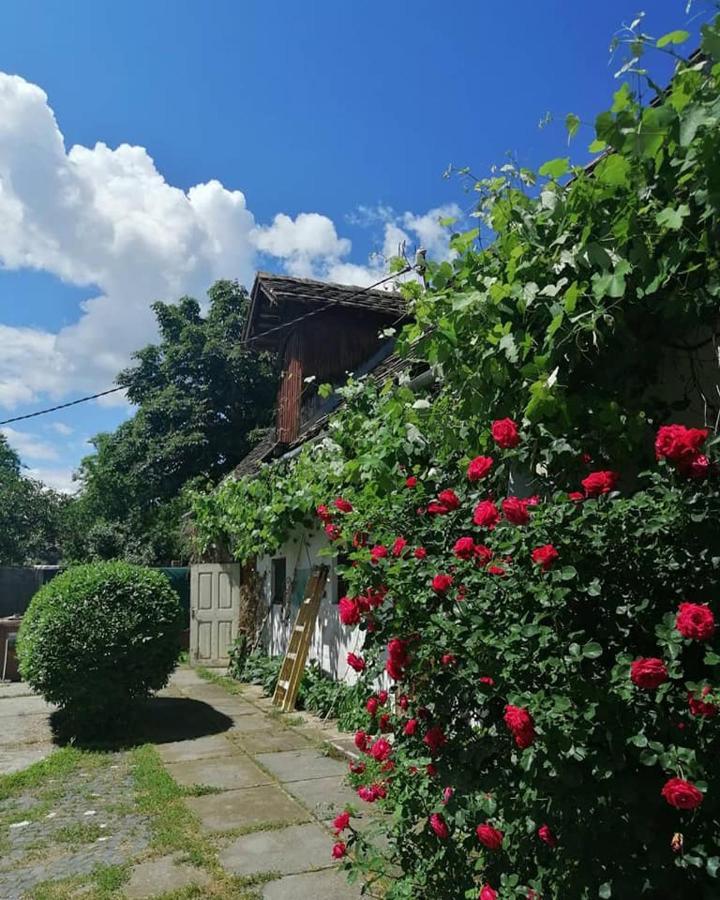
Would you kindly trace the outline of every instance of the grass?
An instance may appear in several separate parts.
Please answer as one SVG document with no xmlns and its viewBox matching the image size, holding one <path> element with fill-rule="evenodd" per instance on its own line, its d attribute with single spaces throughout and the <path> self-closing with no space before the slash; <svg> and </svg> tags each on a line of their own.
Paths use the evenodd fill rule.
<svg viewBox="0 0 720 900">
<path fill-rule="evenodd" d="M 201 667 L 196 667 L 194 670 L 202 679 L 211 683 L 219 685 L 232 695 L 238 695 L 243 693 L 243 685 L 227 675 L 221 675 Z"/>
</svg>

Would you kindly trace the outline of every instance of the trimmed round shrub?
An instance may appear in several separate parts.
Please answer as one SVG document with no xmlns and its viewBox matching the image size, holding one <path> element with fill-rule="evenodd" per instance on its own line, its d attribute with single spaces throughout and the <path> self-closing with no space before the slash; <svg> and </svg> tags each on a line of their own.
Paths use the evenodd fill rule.
<svg viewBox="0 0 720 900">
<path fill-rule="evenodd" d="M 160 572 L 120 562 L 107 562 L 74 567 L 59 575 L 35 595 L 23 620 L 18 640 L 21 676 L 49 701 L 58 704 L 73 720 L 98 722 L 116 718 L 127 712 L 133 701 L 161 688 L 166 684 L 178 658 L 181 615 L 179 599 L 165 575 Z"/>
</svg>

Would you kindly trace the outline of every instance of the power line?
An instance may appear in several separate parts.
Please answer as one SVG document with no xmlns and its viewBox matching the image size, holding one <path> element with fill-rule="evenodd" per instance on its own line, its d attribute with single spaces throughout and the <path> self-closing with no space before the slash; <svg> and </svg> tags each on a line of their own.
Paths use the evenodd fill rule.
<svg viewBox="0 0 720 900">
<path fill-rule="evenodd" d="M 373 284 L 359 290 L 343 301 L 337 300 L 302 315 L 294 319 L 271 328 L 251 338 L 235 342 L 234 346 L 241 346 L 248 345 L 265 336 L 296 324 L 311 317 L 325 312 L 341 303 L 354 298 L 374 289 L 389 281 L 405 274 L 414 269 L 414 266 L 408 265 L 402 270 L 387 276 Z M 0 421 L 1 426 L 37 417 L 87 402 L 124 390 L 122 385 L 48 408 L 10 418 Z M 393 325 L 400 321 L 405 316 L 401 316 Z"/>
</svg>

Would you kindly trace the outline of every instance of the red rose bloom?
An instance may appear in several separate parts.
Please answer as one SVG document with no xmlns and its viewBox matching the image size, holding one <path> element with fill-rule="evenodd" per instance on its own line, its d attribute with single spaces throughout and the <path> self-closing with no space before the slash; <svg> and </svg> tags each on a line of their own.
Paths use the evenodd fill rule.
<svg viewBox="0 0 720 900">
<path fill-rule="evenodd" d="M 680 778 L 671 778 L 666 782 L 661 791 L 661 795 L 666 801 L 670 805 L 678 809 L 687 810 L 691 810 L 697 808 L 703 802 L 703 794 L 692 783 Z"/>
<path fill-rule="evenodd" d="M 495 683 L 493 678 L 488 676 L 482 676 L 479 678 L 479 682 L 488 686 L 492 687 Z"/>
<path fill-rule="evenodd" d="M 448 839 L 449 834 L 449 829 L 442 815 L 438 813 L 432 813 L 429 818 L 429 823 L 436 836 L 442 840 Z"/>
<path fill-rule="evenodd" d="M 518 525 L 526 525 L 530 520 L 530 516 L 528 510 L 528 504 L 527 500 L 515 497 L 509 497 L 502 501 L 502 508 L 506 519 L 513 524 Z"/>
<path fill-rule="evenodd" d="M 419 723 L 417 719 L 411 717 L 405 724 L 403 731 L 404 735 L 409 736 L 414 736 L 416 732 Z"/>
<path fill-rule="evenodd" d="M 333 541 L 338 540 L 341 536 L 341 530 L 336 524 L 329 523 L 324 526 L 324 530 L 329 540 Z"/>
<path fill-rule="evenodd" d="M 692 692 L 688 692 L 688 702 L 691 715 L 697 717 L 712 718 L 716 716 L 718 712 L 718 708 L 714 703 L 706 701 L 702 699 L 712 692 L 710 686 L 706 685 L 701 692 L 701 698 L 695 697 Z"/>
<path fill-rule="evenodd" d="M 488 566 L 486 571 L 490 574 L 496 576 L 503 576 L 507 573 L 504 567 L 497 565 Z"/>
<path fill-rule="evenodd" d="M 332 825 L 337 835 L 349 826 L 351 816 L 348 811 L 343 811 L 334 819 Z"/>
<path fill-rule="evenodd" d="M 713 637 L 715 630 L 714 614 L 707 605 L 685 602 L 680 604 L 676 620 L 676 627 L 683 637 L 701 641 L 706 641 Z"/>
<path fill-rule="evenodd" d="M 703 479 L 709 476 L 711 469 L 710 462 L 707 456 L 701 454 L 689 461 L 679 464 L 679 470 L 682 475 L 695 479 Z"/>
<path fill-rule="evenodd" d="M 384 705 L 387 701 L 389 696 L 387 690 L 382 690 L 378 692 L 377 698 L 378 697 L 379 704 Z"/>
<path fill-rule="evenodd" d="M 347 626 L 351 626 L 359 623 L 361 616 L 361 612 L 360 607 L 356 599 L 345 596 L 340 599 L 338 605 L 339 617 L 342 624 Z"/>
<path fill-rule="evenodd" d="M 700 454 L 700 448 L 707 438 L 709 433 L 707 429 L 689 428 L 678 424 L 672 424 L 659 428 L 654 445 L 657 459 L 665 458 L 674 463 L 678 464 L 692 460 Z"/>
<path fill-rule="evenodd" d="M 591 472 L 581 483 L 588 497 L 597 497 L 603 494 L 606 494 L 614 490 L 619 477 L 617 472 L 607 470 Z"/>
<path fill-rule="evenodd" d="M 348 653 L 347 658 L 347 664 L 353 669 L 357 672 L 361 672 L 365 670 L 366 666 L 366 662 L 362 657 L 357 655 L 353 653 Z"/>
<path fill-rule="evenodd" d="M 438 494 L 437 498 L 440 503 L 445 506 L 448 511 L 454 511 L 460 507 L 460 500 L 456 494 L 452 489 L 445 489 Z"/>
<path fill-rule="evenodd" d="M 374 717 L 377 713 L 379 706 L 379 701 L 375 696 L 371 696 L 366 702 L 366 709 L 369 714 Z"/>
<path fill-rule="evenodd" d="M 373 744 L 370 749 L 369 753 L 376 761 L 381 762 L 388 759 L 392 751 L 392 745 L 384 738 L 378 738 Z"/>
<path fill-rule="evenodd" d="M 491 434 L 496 444 L 503 449 L 508 449 L 516 447 L 520 442 L 520 437 L 517 424 L 510 418 L 503 419 L 494 421 L 491 426 Z"/>
<path fill-rule="evenodd" d="M 370 550 L 371 564 L 377 564 L 380 559 L 387 557 L 388 553 L 387 547 L 380 545 L 376 545 Z"/>
<path fill-rule="evenodd" d="M 316 507 L 316 515 L 324 522 L 330 522 L 332 514 L 327 506 L 323 504 Z"/>
<path fill-rule="evenodd" d="M 347 851 L 347 847 L 345 842 L 339 841 L 334 844 L 332 850 L 332 857 L 335 859 L 341 859 L 346 855 Z"/>
<path fill-rule="evenodd" d="M 357 749 L 364 753 L 367 750 L 368 744 L 368 736 L 366 732 L 362 730 L 360 730 L 355 733 L 354 738 L 354 743 Z"/>
<path fill-rule="evenodd" d="M 427 732 L 423 739 L 423 742 L 430 750 L 434 754 L 438 753 L 441 748 L 448 742 L 443 731 L 439 726 L 432 726 Z"/>
<path fill-rule="evenodd" d="M 403 536 L 397 537 L 392 546 L 391 550 L 392 556 L 398 557 L 402 554 L 408 542 Z"/>
<path fill-rule="evenodd" d="M 411 489 L 415 488 L 417 486 L 418 480 L 415 476 L 410 476 L 406 478 L 405 484 L 406 488 Z"/>
<path fill-rule="evenodd" d="M 487 528 L 491 530 L 495 528 L 500 518 L 499 511 L 492 501 L 485 500 L 478 503 L 474 510 L 473 519 L 474 524 L 478 526 Z"/>
<path fill-rule="evenodd" d="M 354 774 L 363 774 L 366 770 L 366 766 L 364 762 L 353 762 L 349 764 L 349 771 Z"/>
<path fill-rule="evenodd" d="M 387 650 L 388 657 L 386 665 L 386 670 L 389 676 L 394 680 L 398 680 L 403 677 L 405 668 L 409 663 L 409 655 L 407 649 L 407 641 L 398 638 L 394 638 L 388 643 Z"/>
<path fill-rule="evenodd" d="M 445 594 L 453 584 L 453 578 L 451 575 L 444 573 L 439 573 L 432 578 L 432 589 L 438 594 Z"/>
<path fill-rule="evenodd" d="M 379 728 L 382 733 L 387 733 L 393 730 L 390 721 L 390 717 L 389 713 L 385 713 L 380 716 L 379 723 Z"/>
<path fill-rule="evenodd" d="M 537 833 L 539 838 L 550 847 L 552 848 L 556 847 L 558 842 L 556 837 L 553 832 L 547 824 L 544 824 L 539 827 Z"/>
<path fill-rule="evenodd" d="M 409 697 L 404 694 L 398 697 L 398 705 L 400 709 L 406 711 L 409 707 Z"/>
<path fill-rule="evenodd" d="M 468 560 L 473 557 L 475 550 L 475 543 L 472 537 L 461 537 L 456 542 L 453 548 L 453 553 L 458 559 Z"/>
<path fill-rule="evenodd" d="M 559 557 L 557 550 L 550 544 L 537 547 L 532 551 L 531 556 L 533 563 L 540 566 L 544 571 L 548 571 Z"/>
<path fill-rule="evenodd" d="M 427 558 L 427 550 L 423 547 L 417 547 L 414 551 L 414 558 L 421 560 Z"/>
<path fill-rule="evenodd" d="M 504 720 L 508 729 L 512 734 L 516 744 L 521 749 L 525 749 L 533 744 L 535 738 L 534 721 L 532 716 L 527 709 L 511 705 L 506 705 L 504 715 Z"/>
<path fill-rule="evenodd" d="M 431 515 L 447 515 L 450 511 L 446 505 L 437 501 L 433 501 L 427 505 L 427 513 Z M 420 508 L 417 513 L 420 514 L 423 512 Z"/>
<path fill-rule="evenodd" d="M 493 558 L 493 553 L 490 548 L 482 544 L 478 544 L 474 546 L 474 555 L 478 564 L 485 567 Z"/>
<path fill-rule="evenodd" d="M 476 833 L 478 840 L 487 848 L 494 851 L 499 851 L 502 847 L 504 836 L 503 832 L 485 823 L 477 826 Z"/>
<path fill-rule="evenodd" d="M 478 900 L 497 900 L 498 895 L 496 891 L 490 886 L 486 884 L 482 887 L 478 896 Z"/>
<path fill-rule="evenodd" d="M 576 490 L 575 492 L 571 492 L 567 494 L 568 499 L 574 502 L 581 502 L 585 500 L 585 494 Z"/>
<path fill-rule="evenodd" d="M 493 458 L 486 456 L 476 456 L 469 464 L 467 470 L 467 477 L 470 482 L 475 482 L 480 480 L 486 476 L 490 471 L 494 463 Z"/>
<path fill-rule="evenodd" d="M 639 687 L 646 690 L 653 690 L 668 679 L 668 672 L 663 660 L 656 658 L 641 658 L 634 661 L 631 665 L 630 677 L 634 684 Z"/>
<path fill-rule="evenodd" d="M 337 497 L 334 502 L 334 506 L 341 512 L 346 513 L 352 512 L 353 508 L 350 502 L 346 500 L 341 497 Z"/>
<path fill-rule="evenodd" d="M 441 660 L 441 664 L 446 667 L 453 666 L 457 663 L 457 658 L 454 654 L 450 653 L 442 654 Z"/>
</svg>

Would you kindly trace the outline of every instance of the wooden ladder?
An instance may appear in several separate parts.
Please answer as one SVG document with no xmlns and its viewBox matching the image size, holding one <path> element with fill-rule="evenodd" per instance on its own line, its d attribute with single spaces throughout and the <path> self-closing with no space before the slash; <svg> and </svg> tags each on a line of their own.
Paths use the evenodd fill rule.
<svg viewBox="0 0 720 900">
<path fill-rule="evenodd" d="M 292 632 L 273 697 L 272 702 L 283 711 L 288 712 L 294 708 L 301 680 L 305 667 L 312 637 L 328 575 L 328 566 L 322 565 L 314 568 L 308 581 Z"/>
</svg>

